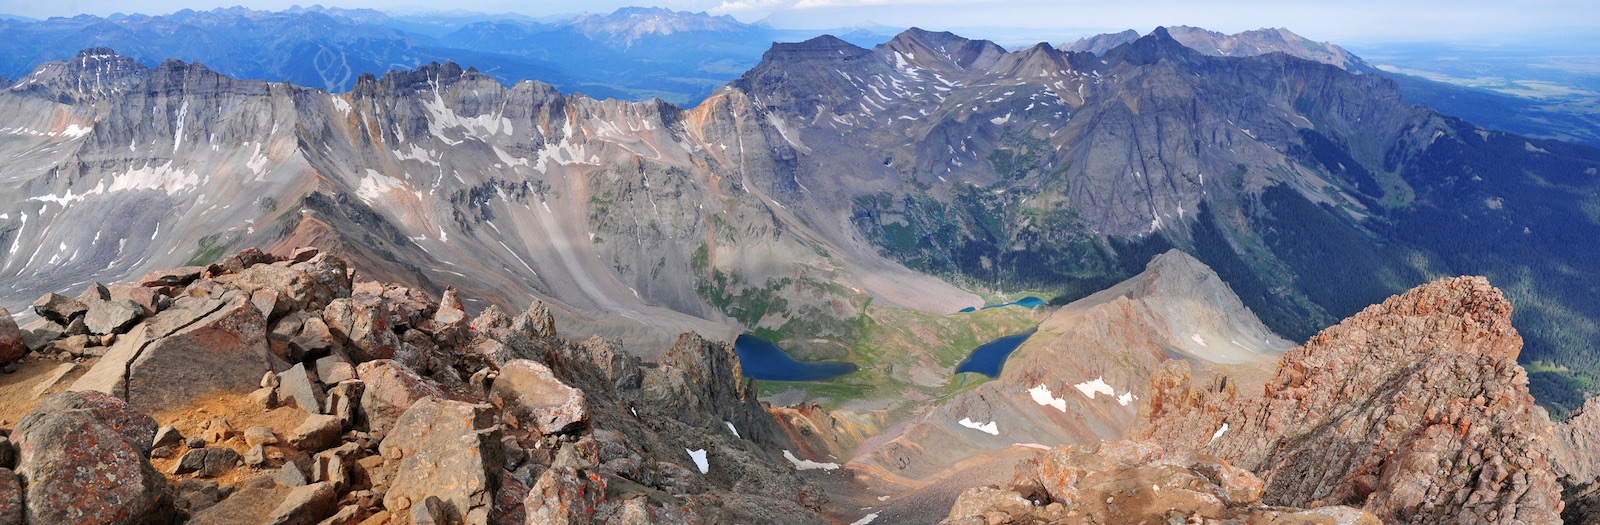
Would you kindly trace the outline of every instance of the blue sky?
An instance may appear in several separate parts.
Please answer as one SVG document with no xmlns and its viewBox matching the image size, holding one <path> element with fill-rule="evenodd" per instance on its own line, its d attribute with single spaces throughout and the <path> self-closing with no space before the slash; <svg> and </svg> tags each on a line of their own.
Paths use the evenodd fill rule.
<svg viewBox="0 0 1600 525">
<path fill-rule="evenodd" d="M 1171 0 L 658 0 L 654 2 L 553 0 L 535 1 L 488 0 L 456 0 L 447 4 L 453 9 L 487 12 L 515 12 L 534 16 L 586 12 L 608 12 L 622 6 L 651 4 L 672 9 L 728 14 L 748 23 L 764 19 L 781 28 L 826 28 L 852 26 L 869 21 L 896 27 L 919 26 L 932 29 L 1012 28 L 1019 35 L 1059 35 L 1050 41 L 1108 30 L 1132 28 L 1144 32 L 1158 25 L 1192 25 L 1230 33 L 1263 27 L 1285 27 L 1313 39 L 1340 42 L 1448 41 L 1558 32 L 1580 34 L 1600 29 L 1600 3 L 1593 0 L 1451 0 L 1223 0 L 1219 1 Z M 116 12 L 162 14 L 185 8 L 202 9 L 237 5 L 277 11 L 305 0 L 0 0 L 0 12 L 37 18 L 83 14 L 107 15 Z M 343 0 L 323 5 L 372 8 L 397 13 L 434 11 L 441 4 L 414 0 Z"/>
</svg>

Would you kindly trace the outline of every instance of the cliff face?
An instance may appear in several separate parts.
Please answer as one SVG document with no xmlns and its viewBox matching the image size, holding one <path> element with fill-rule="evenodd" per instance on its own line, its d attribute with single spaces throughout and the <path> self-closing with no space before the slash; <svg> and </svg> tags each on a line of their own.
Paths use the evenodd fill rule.
<svg viewBox="0 0 1600 525">
<path fill-rule="evenodd" d="M 1442 524 L 1463 518 L 1492 523 L 1548 523 L 1556 521 L 1563 504 L 1545 435 L 1548 422 L 1527 392 L 1525 371 L 1515 362 L 1522 343 L 1510 320 L 1511 306 L 1484 278 L 1464 277 L 1435 281 L 1368 308 L 1285 354 L 1260 397 L 1193 383 L 1184 371 L 1170 369 L 1153 380 L 1145 437 L 1166 447 L 1214 454 L 1260 475 L 1266 483 L 1266 503 L 1302 506 L 1341 504 L 1361 506 L 1387 521 Z"/>
</svg>

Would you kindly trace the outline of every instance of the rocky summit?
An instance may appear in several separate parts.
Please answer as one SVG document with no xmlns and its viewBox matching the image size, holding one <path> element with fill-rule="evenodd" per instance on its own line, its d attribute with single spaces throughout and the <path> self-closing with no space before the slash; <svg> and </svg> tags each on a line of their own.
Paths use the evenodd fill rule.
<svg viewBox="0 0 1600 525">
<path fill-rule="evenodd" d="M 7 409 L 25 410 L 3 442 L 0 513 L 9 523 L 224 524 L 812 523 L 822 522 L 823 491 L 798 476 L 778 451 L 797 448 L 758 401 L 730 346 L 686 334 L 655 363 L 646 363 L 603 339 L 563 340 L 542 303 L 513 316 L 493 307 L 468 320 L 454 291 L 437 301 L 406 287 L 354 280 L 344 261 L 309 248 L 281 257 L 250 249 L 208 266 L 156 272 L 131 285 L 92 286 L 80 300 L 50 293 L 34 306 L 41 319 L 0 342 L 25 348 L 11 365 L 31 369 L 63 362 L 68 371 L 42 377 L 16 372 L 6 382 L 30 380 L 36 399 L 9 399 Z M 82 320 L 117 300 L 135 303 L 131 320 L 90 329 Z M 28 354 L 24 334 L 40 339 Z"/>
</svg>

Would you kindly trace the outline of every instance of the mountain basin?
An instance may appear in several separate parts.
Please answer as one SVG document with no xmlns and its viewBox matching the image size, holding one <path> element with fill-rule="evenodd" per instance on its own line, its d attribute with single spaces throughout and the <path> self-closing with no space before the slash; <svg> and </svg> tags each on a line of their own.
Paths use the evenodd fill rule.
<svg viewBox="0 0 1600 525">
<path fill-rule="evenodd" d="M 1037 297 L 1030 296 L 1019 300 L 1011 302 L 999 304 L 983 306 L 982 309 L 988 309 L 1014 305 L 1021 306 L 1028 308 L 1034 308 L 1040 306 L 1045 305 L 1046 301 Z M 978 310 L 972 307 L 967 307 L 958 311 L 961 313 L 969 313 Z"/>
<path fill-rule="evenodd" d="M 822 382 L 857 371 L 859 367 L 853 363 L 832 361 L 811 363 L 797 361 L 782 349 L 771 342 L 750 334 L 740 334 L 734 344 L 744 376 L 760 380 L 783 381 L 801 381 Z"/>
<path fill-rule="evenodd" d="M 975 372 L 991 377 L 997 377 L 1010 354 L 1036 332 L 1036 328 L 1023 333 L 999 338 L 975 348 L 968 357 L 958 364 L 955 373 L 970 372 Z"/>
</svg>

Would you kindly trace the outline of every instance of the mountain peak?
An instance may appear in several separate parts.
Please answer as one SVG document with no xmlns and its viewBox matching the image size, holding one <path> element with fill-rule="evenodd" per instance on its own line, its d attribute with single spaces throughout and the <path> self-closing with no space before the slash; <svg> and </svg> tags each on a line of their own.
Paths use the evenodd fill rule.
<svg viewBox="0 0 1600 525">
<path fill-rule="evenodd" d="M 1164 370 L 1152 380 L 1150 428 L 1146 435 L 1159 443 L 1219 456 L 1264 478 L 1268 505 L 1308 506 L 1352 502 L 1395 522 L 1442 523 L 1468 516 L 1478 522 L 1493 522 L 1510 511 L 1529 522 L 1555 523 L 1562 490 L 1550 468 L 1545 441 L 1549 423 L 1528 393 L 1526 374 L 1516 362 L 1522 341 L 1511 323 L 1511 303 L 1483 277 L 1456 277 L 1434 281 L 1367 308 L 1285 354 L 1259 397 L 1196 386 L 1178 370 Z M 1498 478 L 1520 481 L 1486 487 L 1462 484 L 1446 464 L 1454 457 L 1497 458 Z M 1436 508 L 1434 501 L 1465 502 Z"/>
<path fill-rule="evenodd" d="M 584 14 L 568 24 L 590 38 L 600 37 L 612 44 L 630 46 L 642 38 L 652 35 L 668 35 L 679 32 L 698 31 L 740 31 L 749 27 L 728 15 L 712 16 L 705 12 L 676 11 L 659 7 L 622 7 L 608 15 Z"/>
<path fill-rule="evenodd" d="M 1007 53 L 1002 47 L 988 40 L 972 40 L 947 32 L 933 32 L 912 26 L 881 46 L 887 51 L 901 53 L 913 62 L 929 65 L 924 57 L 940 57 L 945 61 L 962 69 L 985 69 L 994 64 Z"/>
<path fill-rule="evenodd" d="M 1115 47 L 1105 54 L 1111 63 L 1122 61 L 1137 65 L 1154 64 L 1162 59 L 1173 60 L 1183 60 L 1197 53 L 1175 39 L 1166 27 L 1157 27 L 1148 34 L 1132 42 Z"/>
<path fill-rule="evenodd" d="M 29 75 L 20 79 L 10 88 L 14 92 L 66 102 L 100 99 L 120 93 L 143 78 L 148 69 L 131 58 L 118 54 L 110 47 L 90 47 L 77 52 L 72 59 L 42 63 Z"/>
</svg>

